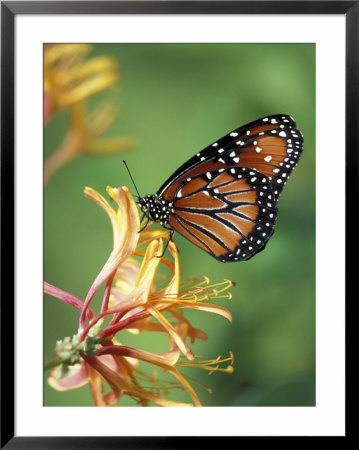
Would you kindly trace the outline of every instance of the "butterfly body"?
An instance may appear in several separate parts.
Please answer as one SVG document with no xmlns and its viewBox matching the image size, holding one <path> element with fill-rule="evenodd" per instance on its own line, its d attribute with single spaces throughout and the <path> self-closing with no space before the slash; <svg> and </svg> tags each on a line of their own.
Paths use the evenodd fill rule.
<svg viewBox="0 0 359 450">
<path fill-rule="evenodd" d="M 174 213 L 173 204 L 165 200 L 161 197 L 156 194 L 154 195 L 148 195 L 144 197 L 139 198 L 139 203 L 141 208 L 150 221 L 159 222 L 164 226 L 168 224 L 170 215 Z"/>
<path fill-rule="evenodd" d="M 233 131 L 198 153 L 178 169 L 163 185 L 155 195 L 149 195 L 139 199 L 140 206 L 147 218 L 178 232 L 221 262 L 227 262 L 247 260 L 263 249 L 274 230 L 274 226 L 277 216 L 277 202 L 286 180 L 297 163 L 302 151 L 303 141 L 301 133 L 296 129 L 294 120 L 288 115 L 276 115 L 263 118 L 239 128 Z"/>
</svg>

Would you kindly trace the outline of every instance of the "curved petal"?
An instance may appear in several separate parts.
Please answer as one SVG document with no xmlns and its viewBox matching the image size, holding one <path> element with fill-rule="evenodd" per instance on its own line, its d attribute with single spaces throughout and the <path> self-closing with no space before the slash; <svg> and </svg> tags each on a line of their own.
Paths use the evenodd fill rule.
<svg viewBox="0 0 359 450">
<path fill-rule="evenodd" d="M 89 364 L 89 382 L 91 391 L 94 401 L 95 406 L 115 406 L 118 402 L 122 395 L 122 391 L 112 389 L 108 394 L 104 395 L 103 390 L 102 378 L 100 374 L 94 369 Z"/>
<path fill-rule="evenodd" d="M 47 294 L 64 301 L 65 302 L 71 305 L 80 310 L 82 310 L 84 303 L 83 301 L 74 295 L 67 292 L 50 284 L 51 283 L 44 282 L 44 292 Z M 88 318 L 91 319 L 95 316 L 94 315 L 92 311 L 89 307 L 86 314 Z"/>
<path fill-rule="evenodd" d="M 218 305 L 210 304 L 199 302 L 198 303 L 194 302 L 180 302 L 180 301 L 175 305 L 179 308 L 188 308 L 205 311 L 215 313 L 220 315 L 224 317 L 231 322 L 232 322 L 232 316 L 228 309 Z"/>
<path fill-rule="evenodd" d="M 104 209 L 108 214 L 110 218 L 113 230 L 113 241 L 114 245 L 113 250 L 103 268 L 97 276 L 88 293 L 85 301 L 85 305 L 81 313 L 80 320 L 80 327 L 84 329 L 86 311 L 91 301 L 97 290 L 103 283 L 135 250 L 139 236 L 138 232 L 139 226 L 139 217 L 135 201 L 126 187 L 114 189 L 108 186 L 107 191 L 111 197 L 115 200 L 118 205 L 118 210 L 115 216 L 113 209 L 103 197 L 95 191 L 89 188 L 85 188 L 85 195 L 92 199 Z"/>
<path fill-rule="evenodd" d="M 166 296 L 177 296 L 179 291 L 180 279 L 180 269 L 179 256 L 177 247 L 174 242 L 169 242 L 168 247 L 168 248 L 174 259 L 174 267 L 173 276 L 171 280 L 165 289 L 164 288 L 163 295 Z"/>
<path fill-rule="evenodd" d="M 202 404 L 198 396 L 195 391 L 189 383 L 185 378 L 175 367 L 170 367 L 169 371 L 182 385 L 189 394 L 194 402 L 196 406 L 202 406 Z"/>
<path fill-rule="evenodd" d="M 135 286 L 136 282 L 140 269 L 140 264 L 137 260 L 130 256 L 117 270 L 115 276 L 115 289 L 128 294 L 132 291 Z"/>
<path fill-rule="evenodd" d="M 58 391 L 65 391 L 83 386 L 89 381 L 89 376 L 87 368 L 84 362 L 82 364 L 78 364 L 69 367 L 70 374 L 60 379 L 57 376 L 59 365 L 52 371 L 50 376 L 48 380 L 49 385 Z"/>
<path fill-rule="evenodd" d="M 155 308 L 151 306 L 147 306 L 148 311 L 159 321 L 166 330 L 169 335 L 173 338 L 176 344 L 183 354 L 190 360 L 194 360 L 194 356 L 192 352 L 176 331 L 170 322 Z"/>
<path fill-rule="evenodd" d="M 141 289 L 145 284 L 147 293 L 148 294 L 154 280 L 155 275 L 161 259 L 157 256 L 162 253 L 163 246 L 162 241 L 152 240 L 148 246 L 143 260 L 140 269 L 136 282 L 135 286 L 136 288 L 140 287 Z"/>
<path fill-rule="evenodd" d="M 169 352 L 159 353 L 153 353 L 146 351 L 126 346 L 119 345 L 115 346 L 107 346 L 97 352 L 99 356 L 108 354 L 115 355 L 113 354 L 130 357 L 142 360 L 166 368 L 169 366 L 173 366 L 178 361 L 180 354 L 179 350 L 176 349 Z"/>
</svg>

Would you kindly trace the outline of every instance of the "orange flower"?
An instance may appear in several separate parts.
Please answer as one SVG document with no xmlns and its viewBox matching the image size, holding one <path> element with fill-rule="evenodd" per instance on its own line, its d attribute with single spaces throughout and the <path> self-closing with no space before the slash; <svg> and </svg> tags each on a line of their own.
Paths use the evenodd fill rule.
<svg viewBox="0 0 359 450">
<path fill-rule="evenodd" d="M 60 145 L 45 161 L 44 170 L 44 179 L 45 185 L 53 174 L 60 168 L 81 154 L 106 154 L 122 152 L 133 148 L 135 141 L 129 137 L 102 137 L 113 123 L 117 114 L 117 103 L 112 92 L 105 102 L 89 113 L 86 101 L 97 94 L 114 89 L 120 78 L 117 59 L 109 55 L 87 58 L 92 47 L 87 44 L 45 44 L 44 49 L 44 120 L 45 124 L 52 118 L 56 112 L 62 109 L 68 110 L 70 122 L 69 128 Z"/>
<path fill-rule="evenodd" d="M 51 98 L 56 106 L 56 109 L 67 108 L 115 85 L 119 81 L 118 63 L 115 57 L 103 56 L 93 57 L 89 59 L 87 57 L 92 47 L 87 44 L 45 44 L 44 49 L 44 91 L 47 96 Z"/>
<path fill-rule="evenodd" d="M 139 234 L 140 224 L 137 207 L 127 188 L 110 188 L 106 190 L 117 205 L 117 211 L 97 192 L 89 188 L 85 188 L 85 195 L 97 203 L 109 216 L 113 232 L 113 249 L 107 261 L 92 285 L 84 301 L 48 284 L 45 285 L 45 292 L 63 300 L 81 310 L 78 334 L 57 343 L 56 350 L 58 357 L 49 365 L 56 366 L 49 378 L 50 385 L 57 390 L 71 389 L 89 382 L 95 406 L 107 406 L 117 404 L 123 394 L 129 395 L 142 405 L 156 404 L 162 406 L 201 406 L 201 401 L 189 381 L 178 369 L 183 366 L 200 368 L 209 372 L 221 371 L 232 372 L 233 357 L 201 361 L 197 361 L 187 341 L 192 343 L 197 339 L 206 339 L 207 335 L 202 331 L 193 327 L 181 311 L 188 308 L 219 314 L 231 321 L 231 315 L 227 309 L 212 303 L 213 299 L 230 298 L 228 290 L 232 285 L 229 280 L 210 286 L 208 278 L 193 282 L 184 289 L 180 289 L 180 270 L 178 250 L 173 241 L 169 242 L 168 249 L 172 259 L 165 258 L 163 254 L 163 241 L 169 238 L 167 231 L 150 227 Z M 147 331 L 164 333 L 168 337 L 169 347 L 165 352 L 157 353 L 122 345 L 117 340 L 120 334 L 125 332 L 142 333 Z M 146 362 L 173 376 L 173 382 L 161 380 L 145 373 L 141 368 L 142 362 Z M 177 402 L 164 397 L 164 393 L 174 388 L 186 390 L 191 400 L 187 403 Z M 90 309 L 91 302 L 99 287 L 106 284 L 100 312 L 96 316 Z M 162 264 L 170 271 L 170 278 L 163 284 L 157 275 Z M 104 382 L 110 387 L 110 393 L 104 394 Z M 228 367 L 221 367 L 229 362 Z"/>
</svg>

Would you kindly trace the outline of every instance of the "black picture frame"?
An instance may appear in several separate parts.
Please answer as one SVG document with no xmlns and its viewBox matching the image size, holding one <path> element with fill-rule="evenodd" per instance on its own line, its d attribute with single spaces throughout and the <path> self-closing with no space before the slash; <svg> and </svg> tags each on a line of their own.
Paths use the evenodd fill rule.
<svg viewBox="0 0 359 450">
<path fill-rule="evenodd" d="M 319 14 L 323 15 L 334 14 L 345 15 L 346 27 L 346 236 L 356 236 L 354 232 L 355 221 L 350 219 L 351 205 L 358 205 L 359 103 L 359 1 L 196 1 L 53 1 L 1 1 L 1 192 L 1 363 L 1 448 L 12 449 L 59 449 L 165 448 L 199 448 L 206 445 L 223 444 L 224 437 L 113 437 L 28 437 L 15 435 L 14 372 L 14 341 L 9 342 L 8 336 L 13 332 L 15 284 L 14 262 L 14 101 L 15 21 L 16 15 L 33 14 Z M 349 266 L 355 253 L 354 244 L 346 242 L 346 265 Z M 346 278 L 346 296 L 351 291 L 353 283 L 347 273 Z"/>
</svg>

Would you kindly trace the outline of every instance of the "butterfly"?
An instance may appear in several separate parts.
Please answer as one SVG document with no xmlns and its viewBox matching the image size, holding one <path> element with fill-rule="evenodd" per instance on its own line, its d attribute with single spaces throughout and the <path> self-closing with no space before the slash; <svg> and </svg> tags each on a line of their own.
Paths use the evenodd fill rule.
<svg viewBox="0 0 359 450">
<path fill-rule="evenodd" d="M 264 117 L 236 129 L 202 150 L 177 169 L 173 174 L 161 187 L 155 195 L 147 195 L 138 199 L 138 203 L 148 221 L 158 222 L 171 231 L 171 239 L 175 230 L 200 248 L 221 262 L 231 262 L 247 260 L 263 249 L 273 233 L 278 212 L 277 201 L 288 178 L 300 158 L 303 147 L 303 137 L 291 116 L 281 114 Z"/>
</svg>

